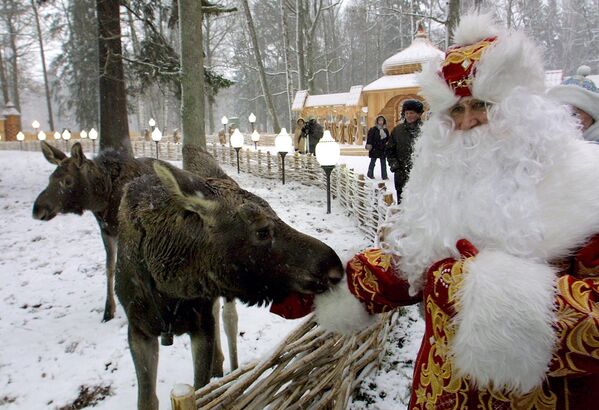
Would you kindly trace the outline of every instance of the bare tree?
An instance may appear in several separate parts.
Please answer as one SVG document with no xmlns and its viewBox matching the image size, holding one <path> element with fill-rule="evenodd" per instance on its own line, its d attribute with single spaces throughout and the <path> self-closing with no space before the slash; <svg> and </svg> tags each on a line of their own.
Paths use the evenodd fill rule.
<svg viewBox="0 0 599 410">
<path fill-rule="evenodd" d="M 276 110 L 275 110 L 270 91 L 266 78 L 264 66 L 262 59 L 254 25 L 248 2 L 247 0 L 240 0 L 245 13 L 246 21 L 256 62 L 258 66 L 260 81 L 262 90 L 267 107 L 272 120 L 274 130 L 278 133 L 280 131 L 280 127 Z"/>
<path fill-rule="evenodd" d="M 40 22 L 36 0 L 31 0 L 32 9 L 34 13 L 35 20 L 40 51 L 40 54 L 42 65 L 45 92 L 48 114 L 50 130 L 55 130 L 54 124 L 54 120 L 52 110 L 52 106 L 51 97 L 48 79 L 47 69 L 44 49 L 43 38 Z"/>
<path fill-rule="evenodd" d="M 291 107 L 293 95 L 293 83 L 291 71 L 292 71 L 291 62 L 289 56 L 290 41 L 289 39 L 287 19 L 287 8 L 285 4 L 285 0 L 279 0 L 281 15 L 281 21 L 283 36 L 283 41 L 284 45 L 283 49 L 285 69 L 286 79 L 287 106 L 288 108 L 289 130 L 292 130 L 292 116 Z"/>
</svg>

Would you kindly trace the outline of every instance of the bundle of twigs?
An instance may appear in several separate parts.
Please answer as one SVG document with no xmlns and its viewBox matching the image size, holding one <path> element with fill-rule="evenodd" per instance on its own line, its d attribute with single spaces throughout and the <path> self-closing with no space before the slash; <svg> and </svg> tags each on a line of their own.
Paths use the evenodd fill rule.
<svg viewBox="0 0 599 410">
<path fill-rule="evenodd" d="M 364 377 L 378 365 L 380 357 L 384 351 L 384 343 L 393 320 L 392 314 L 384 314 L 375 325 L 353 336 L 344 336 L 325 332 L 316 325 L 312 316 L 307 319 L 275 348 L 271 355 L 261 361 L 245 365 L 226 376 L 202 388 L 195 393 L 197 407 L 201 409 L 313 409 L 345 409 L 354 390 L 360 381 Z"/>
</svg>

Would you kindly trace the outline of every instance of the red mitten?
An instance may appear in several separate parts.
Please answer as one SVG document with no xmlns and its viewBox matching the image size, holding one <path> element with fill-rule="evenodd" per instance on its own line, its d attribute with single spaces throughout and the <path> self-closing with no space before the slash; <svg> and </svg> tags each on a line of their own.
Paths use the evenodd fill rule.
<svg viewBox="0 0 599 410">
<path fill-rule="evenodd" d="M 302 294 L 297 292 L 293 292 L 280 302 L 271 304 L 270 312 L 278 315 L 286 319 L 296 319 L 307 315 L 313 311 L 314 295 Z"/>
<path fill-rule="evenodd" d="M 478 249 L 469 241 L 465 239 L 461 239 L 456 242 L 456 247 L 460 254 L 463 258 L 467 258 L 476 256 L 478 253 Z"/>
</svg>

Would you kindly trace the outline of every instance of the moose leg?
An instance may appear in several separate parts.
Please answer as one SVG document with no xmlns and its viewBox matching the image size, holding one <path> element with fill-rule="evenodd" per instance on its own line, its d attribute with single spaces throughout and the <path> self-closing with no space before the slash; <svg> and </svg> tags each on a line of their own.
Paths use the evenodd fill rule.
<svg viewBox="0 0 599 410">
<path fill-rule="evenodd" d="M 223 377 L 223 367 L 224 357 L 222 351 L 220 335 L 220 298 L 216 298 L 213 306 L 212 313 L 214 319 L 215 329 L 215 334 L 214 338 L 215 342 L 215 353 L 213 357 L 212 372 L 212 376 L 217 377 Z"/>
<path fill-rule="evenodd" d="M 194 387 L 197 389 L 207 384 L 212 374 L 212 369 L 213 357 L 215 353 L 215 328 L 213 312 L 213 304 L 210 302 L 204 305 L 201 309 L 198 309 L 198 314 L 197 327 L 190 331 L 191 344 L 194 367 Z"/>
<path fill-rule="evenodd" d="M 230 300 L 227 299 L 224 305 L 223 314 L 224 327 L 228 342 L 230 363 L 231 363 L 231 371 L 232 371 L 238 368 L 237 342 L 238 324 L 238 317 L 236 309 L 235 301 L 234 299 Z"/>
<path fill-rule="evenodd" d="M 137 377 L 138 387 L 138 410 L 158 410 L 158 399 L 156 393 L 156 382 L 159 350 L 157 338 L 143 333 L 129 323 L 128 332 L 129 345 L 132 356 Z"/>
<path fill-rule="evenodd" d="M 116 263 L 117 249 L 117 237 L 111 236 L 102 229 L 101 234 L 105 249 L 106 255 L 106 269 L 107 291 L 104 315 L 102 321 L 106 322 L 110 320 L 114 317 L 115 310 L 114 287 L 114 279 Z"/>
</svg>

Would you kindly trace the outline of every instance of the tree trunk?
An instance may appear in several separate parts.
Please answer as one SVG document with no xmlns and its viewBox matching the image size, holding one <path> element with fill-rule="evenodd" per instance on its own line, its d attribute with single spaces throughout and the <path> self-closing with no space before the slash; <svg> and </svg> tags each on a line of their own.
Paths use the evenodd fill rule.
<svg viewBox="0 0 599 410">
<path fill-rule="evenodd" d="M 204 45 L 205 59 L 205 65 L 210 68 L 212 68 L 212 62 L 213 50 L 210 46 L 210 38 L 212 26 L 211 18 L 206 18 L 205 21 Z M 208 128 L 210 133 L 215 133 L 214 112 L 214 96 L 211 95 L 211 91 L 207 90 L 206 94 L 205 103 L 207 104 L 208 114 Z"/>
<path fill-rule="evenodd" d="M 6 73 L 4 66 L 4 60 L 3 62 L 4 57 L 1 49 L 0 52 L 0 81 L 2 90 L 3 102 L 5 104 L 10 100 L 8 84 L 7 80 Z"/>
<path fill-rule="evenodd" d="M 12 101 L 14 104 L 16 109 L 21 113 L 20 100 L 19 86 L 18 61 L 18 50 L 16 42 L 16 35 L 17 37 L 16 29 L 10 17 L 7 22 L 9 31 L 9 43 L 12 54 L 11 63 L 12 89 L 13 93 L 13 97 Z"/>
<path fill-rule="evenodd" d="M 126 94 L 122 54 L 119 0 L 96 0 L 99 41 L 99 61 L 100 75 L 99 79 L 100 119 L 99 131 L 100 135 L 100 150 L 110 148 L 133 155 L 129 135 Z"/>
<path fill-rule="evenodd" d="M 241 0 L 241 3 L 244 9 L 247 24 L 255 57 L 258 67 L 261 86 L 264 96 L 273 124 L 274 130 L 277 134 L 280 130 L 280 126 L 274 106 L 266 78 L 265 70 L 263 64 L 253 21 L 247 0 Z"/>
<path fill-rule="evenodd" d="M 195 0 L 179 0 L 179 17 L 181 68 L 181 109 L 183 140 L 183 168 L 193 172 L 194 162 L 198 159 L 197 150 L 206 149 L 206 142 L 204 112 L 204 67 L 202 22 L 203 15 L 202 10 L 202 2 Z"/>
<path fill-rule="evenodd" d="M 130 10 L 127 10 L 127 20 L 130 32 L 133 55 L 139 55 L 140 46 L 136 31 L 133 20 L 132 14 Z M 142 111 L 141 93 L 137 92 L 135 97 L 136 109 L 137 124 L 139 132 L 142 134 L 145 127 Z"/>
<path fill-rule="evenodd" d="M 281 11 L 281 19 L 283 35 L 284 45 L 284 59 L 286 75 L 286 86 L 287 100 L 289 121 L 288 126 L 289 126 L 289 130 L 293 129 L 292 124 L 292 111 L 291 109 L 293 94 L 291 67 L 289 56 L 289 52 L 290 44 L 288 31 L 287 16 L 287 12 L 285 2 L 285 0 L 279 0 L 280 7 Z"/>
<path fill-rule="evenodd" d="M 304 51 L 304 13 L 303 0 L 296 0 L 296 43 L 297 55 L 298 77 L 298 86 L 299 90 L 306 90 L 306 73 Z"/>
<path fill-rule="evenodd" d="M 446 46 L 449 47 L 452 43 L 453 38 L 453 34 L 460 20 L 460 0 L 448 0 L 448 8 L 446 28 L 447 32 L 447 42 Z"/>
<path fill-rule="evenodd" d="M 513 1 L 512 0 L 508 0 L 506 6 L 506 24 L 508 29 L 510 29 L 511 28 L 513 15 L 512 6 Z"/>
<path fill-rule="evenodd" d="M 46 100 L 47 105 L 50 130 L 55 130 L 52 110 L 51 97 L 49 87 L 46 64 L 43 41 L 37 6 L 35 0 L 31 0 L 31 3 L 34 14 L 39 43 L 42 66 L 43 72 Z"/>
</svg>

